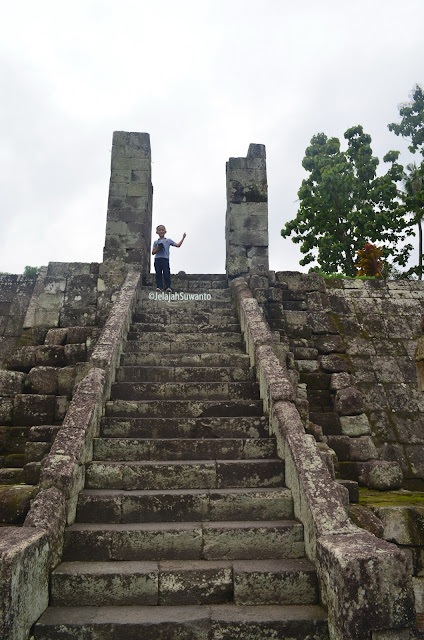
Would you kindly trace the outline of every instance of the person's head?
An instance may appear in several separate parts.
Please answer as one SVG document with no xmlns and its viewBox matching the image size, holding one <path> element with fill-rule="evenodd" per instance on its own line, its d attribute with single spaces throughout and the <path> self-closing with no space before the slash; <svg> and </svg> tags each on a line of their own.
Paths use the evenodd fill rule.
<svg viewBox="0 0 424 640">
<path fill-rule="evenodd" d="M 158 225 L 156 229 L 156 233 L 158 234 L 160 238 L 162 238 L 164 237 L 166 233 L 166 229 L 164 225 Z"/>
</svg>

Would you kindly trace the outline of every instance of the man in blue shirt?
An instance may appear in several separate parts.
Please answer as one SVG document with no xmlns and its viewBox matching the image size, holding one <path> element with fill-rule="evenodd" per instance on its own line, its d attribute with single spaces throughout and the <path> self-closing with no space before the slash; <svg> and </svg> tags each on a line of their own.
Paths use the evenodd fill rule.
<svg viewBox="0 0 424 640">
<path fill-rule="evenodd" d="M 170 246 L 174 246 L 178 248 L 181 246 L 186 236 L 185 232 L 180 242 L 176 243 L 172 240 L 168 238 L 165 238 L 166 229 L 164 225 L 158 225 L 155 232 L 159 235 L 158 239 L 154 241 L 153 246 L 152 253 L 155 257 L 154 264 L 155 269 L 157 290 L 165 290 L 169 292 L 171 291 L 171 282 L 169 260 L 169 250 Z"/>
</svg>

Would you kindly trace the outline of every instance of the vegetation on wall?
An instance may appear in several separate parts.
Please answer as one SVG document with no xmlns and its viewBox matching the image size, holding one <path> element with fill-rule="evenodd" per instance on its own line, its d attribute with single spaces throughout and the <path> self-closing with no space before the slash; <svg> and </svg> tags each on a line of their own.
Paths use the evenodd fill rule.
<svg viewBox="0 0 424 640">
<path fill-rule="evenodd" d="M 23 275 L 36 275 L 40 272 L 41 268 L 42 267 L 29 266 L 27 265 L 24 270 Z"/>
<path fill-rule="evenodd" d="M 383 260 L 382 249 L 370 243 L 365 243 L 363 249 L 358 250 L 358 263 L 354 266 L 358 268 L 358 276 L 380 277 L 382 274 L 384 261 Z"/>
</svg>

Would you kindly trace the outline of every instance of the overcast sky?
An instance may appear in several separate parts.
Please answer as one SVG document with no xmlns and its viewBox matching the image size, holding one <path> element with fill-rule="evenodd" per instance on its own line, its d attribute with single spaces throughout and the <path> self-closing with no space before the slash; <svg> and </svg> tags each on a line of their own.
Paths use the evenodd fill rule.
<svg viewBox="0 0 424 640">
<path fill-rule="evenodd" d="M 171 255 L 172 272 L 205 273 L 225 271 L 225 164 L 229 157 L 245 156 L 250 142 L 266 144 L 269 196 L 270 267 L 276 270 L 299 269 L 299 248 L 280 236 L 281 227 L 297 213 L 297 192 L 305 174 L 300 164 L 311 137 L 321 131 L 342 138 L 346 129 L 360 123 L 372 136 L 374 154 L 381 158 L 389 149 L 400 149 L 404 165 L 413 160 L 404 141 L 388 131 L 387 123 L 398 120 L 398 105 L 407 101 L 415 83 L 424 85 L 424 0 L 296 0 L 72 0 L 20 0 L 2 3 L 0 30 L 0 138 L 0 270 L 20 274 L 26 265 L 45 265 L 50 261 L 102 261 L 113 130 L 149 132 L 151 138 L 154 197 L 153 224 L 165 223 L 169 237 L 178 242 L 184 230 L 188 235 L 182 248 Z"/>
</svg>

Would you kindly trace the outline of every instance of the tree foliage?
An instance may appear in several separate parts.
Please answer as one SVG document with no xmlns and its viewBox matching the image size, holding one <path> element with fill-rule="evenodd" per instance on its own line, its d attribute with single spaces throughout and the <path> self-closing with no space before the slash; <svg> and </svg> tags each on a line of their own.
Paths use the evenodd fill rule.
<svg viewBox="0 0 424 640">
<path fill-rule="evenodd" d="M 419 279 L 422 279 L 423 273 L 423 233 L 422 224 L 424 213 L 424 161 L 419 168 L 415 163 L 407 164 L 406 171 L 403 175 L 403 184 L 404 190 L 402 194 L 402 198 L 405 204 L 405 211 L 412 215 L 412 223 L 418 226 L 419 245 L 418 248 L 418 257 L 419 263 L 417 268 L 410 270 L 418 275 Z"/>
<path fill-rule="evenodd" d="M 30 266 L 26 265 L 24 269 L 23 275 L 36 275 L 40 272 L 41 268 L 42 267 Z"/>
<path fill-rule="evenodd" d="M 403 217 L 398 197 L 397 183 L 402 180 L 403 168 L 397 161 L 400 152 L 390 151 L 383 160 L 390 165 L 385 174 L 378 176 L 376 172 L 379 161 L 372 153 L 370 136 L 364 132 L 362 126 L 358 125 L 347 130 L 344 135 L 347 142 L 347 151 L 341 151 L 339 138 L 329 138 L 323 133 L 315 134 L 306 150 L 302 165 L 309 175 L 303 182 L 298 192 L 300 204 L 296 218 L 288 222 L 280 232 L 283 237 L 293 236 L 293 242 L 301 244 L 301 252 L 306 255 L 299 264 L 306 265 L 316 260 L 324 272 L 334 273 L 340 270 L 351 276 L 356 276 L 355 254 L 365 243 L 378 241 L 384 244 L 386 254 L 392 255 L 399 264 L 405 264 L 411 245 L 398 249 L 397 244 L 405 239 L 410 230 Z"/>
<path fill-rule="evenodd" d="M 418 149 L 424 156 L 424 90 L 417 84 L 412 93 L 410 102 L 402 105 L 398 108 L 401 119 L 401 123 L 392 123 L 388 125 L 389 130 L 402 137 L 410 139 L 411 144 L 408 148 L 414 154 Z"/>
</svg>

